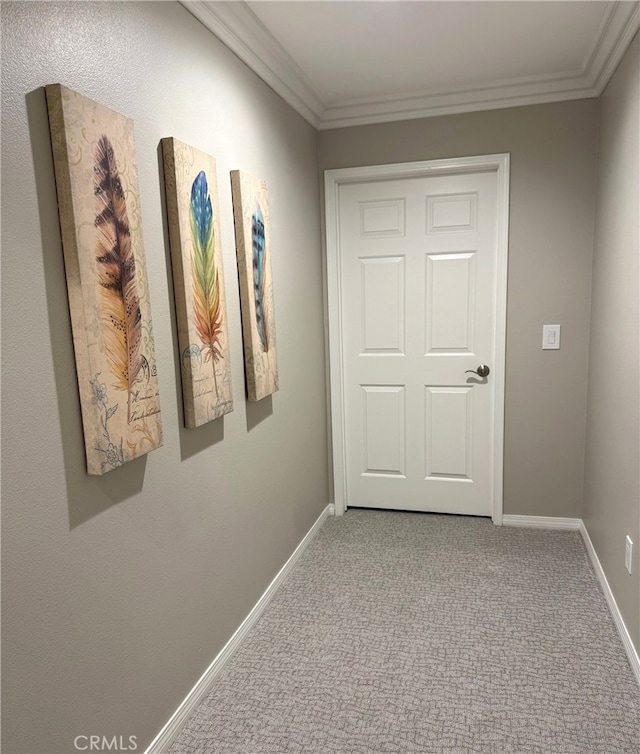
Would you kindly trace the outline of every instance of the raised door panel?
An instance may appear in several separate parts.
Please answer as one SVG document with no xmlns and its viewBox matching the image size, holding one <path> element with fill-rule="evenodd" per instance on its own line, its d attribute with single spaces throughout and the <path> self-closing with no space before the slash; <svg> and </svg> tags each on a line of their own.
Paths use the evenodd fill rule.
<svg viewBox="0 0 640 754">
<path fill-rule="evenodd" d="M 425 430 L 426 468 L 426 479 L 461 481 L 472 481 L 472 425 L 473 387 L 444 387 L 426 386 L 426 426 Z"/>
<path fill-rule="evenodd" d="M 406 210 L 404 198 L 359 202 L 360 218 L 360 234 L 362 238 L 379 238 L 403 236 L 405 232 L 405 220 Z"/>
<path fill-rule="evenodd" d="M 426 339 L 425 350 L 426 354 L 469 354 L 474 352 L 474 335 L 476 256 L 474 251 L 446 254 L 426 254 L 426 320 L 425 327 Z"/>
<path fill-rule="evenodd" d="M 361 269 L 362 333 L 361 354 L 402 354 L 404 350 L 405 312 L 405 262 L 403 256 L 360 258 Z"/>
<path fill-rule="evenodd" d="M 427 197 L 427 233 L 431 234 L 447 232 L 476 230 L 477 222 L 477 194 L 453 194 Z"/>
<path fill-rule="evenodd" d="M 362 385 L 362 422 L 364 457 L 362 475 L 405 476 L 405 390 L 403 386 Z"/>
</svg>

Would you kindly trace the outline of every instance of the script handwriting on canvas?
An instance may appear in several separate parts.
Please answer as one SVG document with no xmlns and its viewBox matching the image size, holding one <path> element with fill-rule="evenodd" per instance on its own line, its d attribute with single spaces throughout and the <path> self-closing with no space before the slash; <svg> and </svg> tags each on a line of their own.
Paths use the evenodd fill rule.
<svg viewBox="0 0 640 754">
<path fill-rule="evenodd" d="M 242 312 L 244 351 L 248 400 L 257 401 L 277 391 L 279 386 L 276 349 L 275 324 L 271 271 L 269 221 L 269 209 L 266 183 L 240 171 L 231 171 L 231 179 Z"/>
<path fill-rule="evenodd" d="M 173 138 L 164 138 L 162 144 L 166 195 L 180 353 L 185 423 L 187 427 L 198 427 L 233 410 L 226 310 L 216 180 L 215 158 Z"/>
<path fill-rule="evenodd" d="M 46 87 L 67 283 L 83 421 L 88 473 L 101 475 L 162 445 L 159 395 L 143 241 L 132 122 L 125 117 L 59 84 Z"/>
</svg>

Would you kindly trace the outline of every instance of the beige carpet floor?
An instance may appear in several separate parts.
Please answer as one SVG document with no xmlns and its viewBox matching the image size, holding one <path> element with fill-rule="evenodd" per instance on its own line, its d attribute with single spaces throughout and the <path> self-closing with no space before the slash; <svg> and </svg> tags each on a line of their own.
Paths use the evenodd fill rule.
<svg viewBox="0 0 640 754">
<path fill-rule="evenodd" d="M 343 518 L 329 518 L 236 654 L 232 657 L 169 751 L 173 754 L 640 754 L 640 691 L 578 533 L 494 527 L 488 519 L 362 510 L 350 510 Z"/>
</svg>

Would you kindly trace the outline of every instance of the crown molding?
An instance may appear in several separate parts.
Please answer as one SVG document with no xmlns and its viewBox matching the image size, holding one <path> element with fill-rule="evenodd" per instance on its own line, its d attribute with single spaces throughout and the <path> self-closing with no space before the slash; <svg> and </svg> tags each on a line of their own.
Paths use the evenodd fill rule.
<svg viewBox="0 0 640 754">
<path fill-rule="evenodd" d="M 433 91 L 402 93 L 375 100 L 368 99 L 331 103 L 311 82 L 287 52 L 243 1 L 223 2 L 200 0 L 180 0 L 181 4 L 199 20 L 307 121 L 317 129 L 321 130 L 402 120 L 596 97 L 601 94 L 640 26 L 640 2 L 612 2 L 604 14 L 593 44 L 584 61 L 582 69 L 549 77 L 513 79 L 489 82 L 486 86 L 453 92 Z"/>
<path fill-rule="evenodd" d="M 435 93 L 426 95 L 367 102 L 359 102 L 330 106 L 325 110 L 323 118 L 318 128 L 322 130 L 395 121 L 540 104 L 577 99 L 594 97 L 598 95 L 595 88 L 586 84 L 581 76 L 567 76 L 549 81 L 506 82 L 494 86 L 447 93 Z"/>
<path fill-rule="evenodd" d="M 320 125 L 325 106 L 319 95 L 296 63 L 244 2 L 212 2 L 204 0 L 178 0 L 181 4 L 234 53 L 306 120 L 317 129 Z"/>
<path fill-rule="evenodd" d="M 604 17 L 595 46 L 584 67 L 586 77 L 600 95 L 613 75 L 617 67 L 640 27 L 640 2 L 614 2 L 610 11 Z"/>
</svg>

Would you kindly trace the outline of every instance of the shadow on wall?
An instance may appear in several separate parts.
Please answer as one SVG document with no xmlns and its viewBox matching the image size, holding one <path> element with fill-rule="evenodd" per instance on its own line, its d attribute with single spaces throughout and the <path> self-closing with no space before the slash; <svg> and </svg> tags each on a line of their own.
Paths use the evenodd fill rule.
<svg viewBox="0 0 640 754">
<path fill-rule="evenodd" d="M 273 414 L 273 406 L 272 395 L 269 395 L 259 401 L 255 402 L 246 402 L 246 421 L 247 431 L 250 431 L 264 420 Z"/>
<path fill-rule="evenodd" d="M 39 213 L 51 348 L 57 394 L 66 482 L 70 529 L 74 528 L 118 503 L 139 493 L 143 486 L 146 464 L 146 456 L 135 460 L 118 469 L 116 473 L 99 477 L 87 475 L 81 414 L 67 293 L 47 109 L 44 87 L 26 94 L 26 104 L 33 158 Z"/>
</svg>

